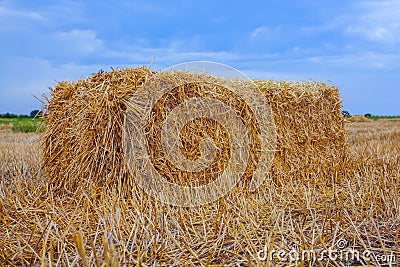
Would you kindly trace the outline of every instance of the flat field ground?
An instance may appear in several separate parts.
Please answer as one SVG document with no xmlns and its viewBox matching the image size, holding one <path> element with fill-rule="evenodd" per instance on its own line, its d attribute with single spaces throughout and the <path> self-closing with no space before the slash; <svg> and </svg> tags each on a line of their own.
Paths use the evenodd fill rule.
<svg viewBox="0 0 400 267">
<path fill-rule="evenodd" d="M 348 161 L 344 167 L 344 178 L 332 187 L 318 187 L 310 182 L 306 184 L 277 184 L 268 181 L 256 194 L 232 194 L 208 206 L 191 209 L 165 206 L 139 193 L 131 199 L 120 198 L 117 193 L 83 189 L 77 192 L 63 196 L 54 195 L 47 185 L 45 175 L 41 170 L 41 158 L 37 133 L 14 133 L 9 125 L 0 123 L 0 265 L 19 266 L 185 266 L 266 266 L 269 262 L 276 266 L 371 266 L 400 266 L 400 119 L 368 122 L 347 123 L 349 150 Z"/>
</svg>

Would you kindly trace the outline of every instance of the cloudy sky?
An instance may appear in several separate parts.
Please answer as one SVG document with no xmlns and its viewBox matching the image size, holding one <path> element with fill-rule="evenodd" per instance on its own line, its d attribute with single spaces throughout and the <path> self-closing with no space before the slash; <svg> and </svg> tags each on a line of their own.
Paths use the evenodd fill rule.
<svg viewBox="0 0 400 267">
<path fill-rule="evenodd" d="M 218 1 L 204 0 L 200 1 L 160 0 L 71 1 L 21 0 L 0 1 L 0 113 L 11 113 L 26 114 L 42 105 L 31 95 L 40 96 L 58 81 L 84 78 L 101 69 L 147 65 L 156 57 L 152 69 L 156 70 L 187 61 L 206 60 L 224 63 L 240 70 L 251 78 L 297 80 L 312 80 L 329 82 L 340 87 L 344 108 L 354 114 L 400 115 L 400 0 L 365 1 L 345 0 L 302 0 Z"/>
</svg>

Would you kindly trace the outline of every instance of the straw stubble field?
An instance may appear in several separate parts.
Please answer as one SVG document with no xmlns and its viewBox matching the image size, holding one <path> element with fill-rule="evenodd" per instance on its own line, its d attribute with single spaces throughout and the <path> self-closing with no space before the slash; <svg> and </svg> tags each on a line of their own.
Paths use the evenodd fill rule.
<svg viewBox="0 0 400 267">
<path fill-rule="evenodd" d="M 168 74 L 163 84 L 195 78 L 195 82 L 185 83 L 164 94 L 153 110 L 161 115 L 146 125 L 155 135 L 147 139 L 149 155 L 154 151 L 152 162 L 159 173 L 174 174 L 167 177 L 185 185 L 200 177 L 208 181 L 208 171 L 219 175 L 225 167 L 217 165 L 196 177 L 188 179 L 190 174 L 165 169 L 166 160 L 161 152 L 159 136 L 163 117 L 184 100 L 199 97 L 213 97 L 223 102 L 240 117 L 247 127 L 250 138 L 249 162 L 238 185 L 223 197 L 206 205 L 190 207 L 163 204 L 139 188 L 132 176 L 137 168 L 128 172 L 122 149 L 123 121 L 127 107 L 138 109 L 128 101 L 152 73 L 146 68 L 101 72 L 83 81 L 57 83 L 47 107 L 46 130 L 40 139 L 38 134 L 13 133 L 10 125 L 1 125 L 0 155 L 2 160 L 0 172 L 0 265 L 85 266 L 244 266 L 264 266 L 270 263 L 276 266 L 353 265 L 367 264 L 373 258 L 324 257 L 324 251 L 335 249 L 351 249 L 359 252 L 368 251 L 378 256 L 395 255 L 389 260 L 398 265 L 399 247 L 400 202 L 399 197 L 400 121 L 390 121 L 344 123 L 340 115 L 341 104 L 337 88 L 323 83 L 300 83 L 265 81 L 254 81 L 270 103 L 276 130 L 277 144 L 270 173 L 265 171 L 266 179 L 255 192 L 247 190 L 246 180 L 250 178 L 263 152 L 263 139 L 259 139 L 259 125 L 252 118 L 253 110 L 247 108 L 254 97 L 250 97 L 245 101 L 225 88 L 216 86 L 197 91 L 202 82 L 227 82 L 248 88 L 248 84 L 189 74 Z M 227 127 L 218 125 L 218 121 L 203 118 L 190 121 L 179 133 L 187 157 L 195 156 L 200 151 L 199 138 L 214 137 L 214 143 L 224 151 Z M 298 254 L 305 251 L 315 251 L 319 256 L 307 257 L 286 257 L 290 251 Z M 270 121 L 267 112 L 262 112 L 256 119 Z M 382 260 L 374 265 L 389 263 Z M 134 146 L 136 151 L 143 141 Z M 146 91 L 139 102 L 145 99 Z"/>
<path fill-rule="evenodd" d="M 399 265 L 400 199 L 400 121 L 382 121 L 346 124 L 350 149 L 345 181 L 325 190 L 317 189 L 315 185 L 283 183 L 279 184 L 269 183 L 263 185 L 258 194 L 243 196 L 234 192 L 216 203 L 198 208 L 180 208 L 162 205 L 144 195 L 136 196 L 140 202 L 122 198 L 115 192 L 78 191 L 68 196 L 57 195 L 48 190 L 47 182 L 40 168 L 40 153 L 38 147 L 38 134 L 12 133 L 10 126 L 1 126 L 0 156 L 1 160 L 0 209 L 0 265 L 85 266 L 152 265 L 156 263 L 163 265 L 197 265 L 222 266 L 237 263 L 266 264 L 265 260 L 256 262 L 257 253 L 267 245 L 270 249 L 289 251 L 295 248 L 299 251 L 333 248 L 339 239 L 347 240 L 349 246 L 360 251 L 369 250 L 377 254 L 392 253 L 397 256 L 393 266 Z M 362 264 L 356 261 L 350 262 L 325 260 L 320 263 L 314 265 Z M 284 266 L 290 264 L 274 258 L 273 263 Z M 196 216 L 207 214 L 204 218 Z"/>
</svg>

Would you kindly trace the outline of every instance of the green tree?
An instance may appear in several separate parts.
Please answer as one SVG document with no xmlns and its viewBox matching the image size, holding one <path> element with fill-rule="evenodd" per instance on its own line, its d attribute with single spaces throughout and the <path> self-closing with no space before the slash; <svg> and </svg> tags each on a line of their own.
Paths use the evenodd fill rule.
<svg viewBox="0 0 400 267">
<path fill-rule="evenodd" d="M 342 111 L 342 115 L 344 118 L 348 118 L 351 117 L 350 112 L 344 110 Z"/>
<path fill-rule="evenodd" d="M 36 116 L 36 117 L 41 115 L 41 114 L 40 110 L 32 110 L 30 113 L 30 117 L 33 118 Z"/>
</svg>

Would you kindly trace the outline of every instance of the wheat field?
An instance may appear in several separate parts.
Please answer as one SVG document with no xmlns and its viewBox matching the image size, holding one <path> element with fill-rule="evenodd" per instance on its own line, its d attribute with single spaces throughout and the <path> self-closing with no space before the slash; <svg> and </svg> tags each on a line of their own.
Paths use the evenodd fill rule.
<svg viewBox="0 0 400 267">
<path fill-rule="evenodd" d="M 123 198 L 113 191 L 80 190 L 71 195 L 56 195 L 49 188 L 41 164 L 41 151 L 38 145 L 39 134 L 29 133 L 12 133 L 10 125 L 0 125 L 0 265 L 11 266 L 225 266 L 400 266 L 400 120 L 380 120 L 372 122 L 346 123 L 347 140 L 351 148 L 344 167 L 345 178 L 325 188 L 312 183 L 296 183 L 296 178 L 286 182 L 268 181 L 254 194 L 237 190 L 216 202 L 206 206 L 191 208 L 166 206 L 140 193 L 130 198 Z M 292 258 L 273 254 L 277 251 L 329 251 L 329 248 L 348 249 L 362 253 L 368 251 L 368 258 L 324 257 L 317 259 Z M 260 257 L 266 252 L 270 257 Z"/>
</svg>

